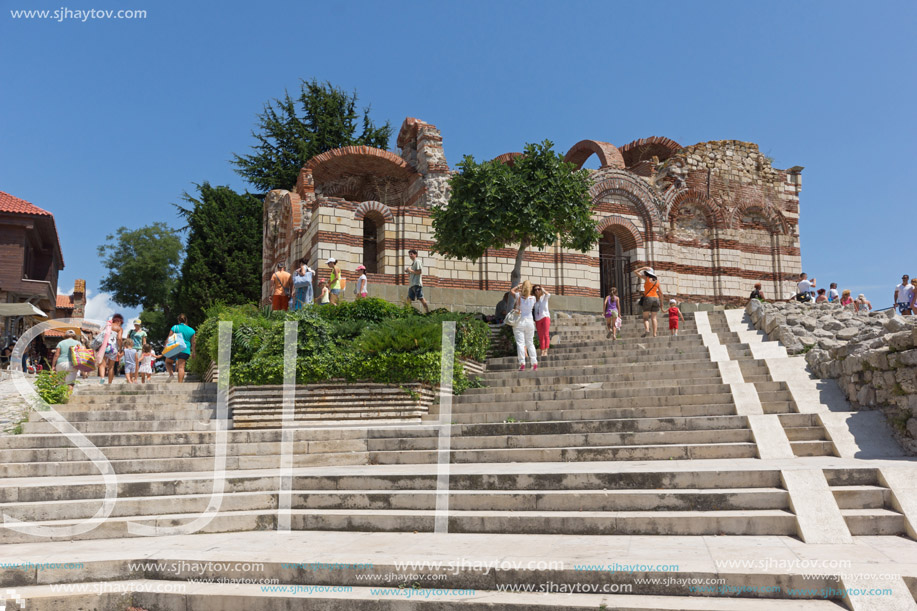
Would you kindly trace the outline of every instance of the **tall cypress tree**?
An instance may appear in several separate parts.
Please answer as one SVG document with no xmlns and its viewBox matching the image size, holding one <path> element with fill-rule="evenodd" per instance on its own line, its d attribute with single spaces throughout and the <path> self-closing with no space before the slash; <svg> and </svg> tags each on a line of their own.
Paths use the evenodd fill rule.
<svg viewBox="0 0 917 611">
<path fill-rule="evenodd" d="M 295 99 L 287 93 L 281 98 L 267 103 L 258 118 L 258 127 L 251 135 L 257 140 L 253 154 L 243 155 L 234 154 L 233 164 L 237 172 L 256 188 L 264 192 L 274 189 L 292 189 L 302 166 L 314 156 L 332 149 L 354 145 L 365 145 L 385 149 L 392 133 L 390 122 L 377 127 L 369 117 L 369 108 L 364 108 L 361 117 L 357 110 L 357 95 L 335 87 L 329 82 L 321 83 L 314 79 L 308 82 L 303 79 L 299 96 Z M 357 135 L 358 125 L 362 131 Z"/>
<path fill-rule="evenodd" d="M 197 198 L 185 193 L 184 200 L 192 206 L 188 208 L 176 205 L 180 214 L 187 222 L 188 235 L 185 256 L 174 298 L 173 313 L 186 313 L 192 327 L 204 321 L 206 309 L 218 302 L 229 304 L 257 303 L 261 297 L 262 203 L 259 198 L 248 193 L 240 194 L 225 186 L 214 187 L 205 182 L 197 186 L 199 193 Z"/>
</svg>

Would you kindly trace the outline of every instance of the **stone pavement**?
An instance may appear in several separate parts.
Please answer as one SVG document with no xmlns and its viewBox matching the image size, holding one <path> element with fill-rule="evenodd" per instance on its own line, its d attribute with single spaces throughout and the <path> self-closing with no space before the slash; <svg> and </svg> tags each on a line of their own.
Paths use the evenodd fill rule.
<svg viewBox="0 0 917 611">
<path fill-rule="evenodd" d="M 472 389 L 419 424 L 323 426 L 297 421 L 295 430 L 225 430 L 212 384 L 159 384 L 147 389 L 85 385 L 61 412 L 68 426 L 34 413 L 21 435 L 0 440 L 0 538 L 6 570 L 0 562 L 0 587 L 14 589 L 30 609 L 184 609 L 188 611 L 243 608 L 257 611 L 301 608 L 304 600 L 321 609 L 849 609 L 857 611 L 917 609 L 917 481 L 914 460 L 895 445 L 880 413 L 851 411 L 836 385 L 809 376 L 804 361 L 752 330 L 739 310 L 691 315 L 678 337 L 644 338 L 630 317 L 617 344 L 605 339 L 600 321 L 586 317 L 557 322 L 557 343 L 537 371 L 516 372 L 515 358 L 489 360 L 484 388 Z M 99 453 L 73 447 L 77 433 L 92 443 Z"/>
<path fill-rule="evenodd" d="M 12 379 L 5 377 L 0 380 L 0 436 L 7 434 L 28 416 L 28 406 L 15 387 Z"/>
</svg>

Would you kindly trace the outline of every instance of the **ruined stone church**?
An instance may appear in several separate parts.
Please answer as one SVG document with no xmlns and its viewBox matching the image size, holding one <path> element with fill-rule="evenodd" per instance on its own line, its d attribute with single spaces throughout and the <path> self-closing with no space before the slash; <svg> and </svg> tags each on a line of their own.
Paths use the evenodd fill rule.
<svg viewBox="0 0 917 611">
<path fill-rule="evenodd" d="M 761 282 L 768 299 L 792 295 L 801 264 L 798 225 L 802 167 L 778 170 L 754 143 L 729 140 L 706 142 L 685 146 L 664 137 L 649 137 L 618 146 L 595 140 L 579 141 L 564 158 L 578 168 L 596 154 L 600 168 L 591 171 L 593 214 L 602 239 L 586 254 L 557 247 L 525 252 L 522 276 L 540 283 L 553 295 L 568 297 L 567 308 L 589 310 L 615 286 L 626 312 L 633 311 L 641 289 L 631 270 L 646 264 L 656 269 L 666 296 L 693 303 L 744 304 L 755 282 Z M 434 125 L 407 117 L 396 136 L 399 153 L 363 146 L 344 147 L 315 156 L 301 169 L 294 191 L 273 190 L 264 199 L 263 300 L 268 301 L 271 274 L 280 260 L 289 265 L 303 257 L 327 279 L 326 258 L 336 257 L 346 277 L 355 278 L 355 267 L 365 264 L 372 294 L 390 298 L 405 292 L 409 279 L 404 272 L 409 248 L 418 250 L 425 265 L 424 285 L 432 305 L 495 303 L 508 287 L 516 249 L 491 250 L 477 262 L 447 259 L 430 253 L 434 240 L 429 209 L 448 200 L 450 169 L 444 154 L 441 134 Z M 506 153 L 496 158 L 510 164 L 519 153 Z"/>
</svg>

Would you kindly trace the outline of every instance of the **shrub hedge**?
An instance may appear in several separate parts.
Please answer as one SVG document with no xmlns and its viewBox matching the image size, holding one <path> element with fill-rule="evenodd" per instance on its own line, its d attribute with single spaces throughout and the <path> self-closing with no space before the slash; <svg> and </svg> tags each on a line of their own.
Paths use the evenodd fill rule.
<svg viewBox="0 0 917 611">
<path fill-rule="evenodd" d="M 219 321 L 233 322 L 231 383 L 235 385 L 281 384 L 283 377 L 284 321 L 298 321 L 296 377 L 298 383 L 315 383 L 335 379 L 397 384 L 411 382 L 437 383 L 440 379 L 441 331 L 443 321 L 456 321 L 456 356 L 483 362 L 489 345 L 488 327 L 479 316 L 440 310 L 422 315 L 413 308 L 397 306 L 380 299 L 368 298 L 333 306 L 312 305 L 296 312 L 275 312 L 250 305 L 236 306 L 215 306 L 208 310 L 206 320 L 197 331 L 197 355 L 189 364 L 192 371 L 203 374 L 211 362 L 217 360 Z M 454 389 L 459 394 L 471 383 L 463 374 L 461 365 L 457 363 L 454 372 Z"/>
</svg>

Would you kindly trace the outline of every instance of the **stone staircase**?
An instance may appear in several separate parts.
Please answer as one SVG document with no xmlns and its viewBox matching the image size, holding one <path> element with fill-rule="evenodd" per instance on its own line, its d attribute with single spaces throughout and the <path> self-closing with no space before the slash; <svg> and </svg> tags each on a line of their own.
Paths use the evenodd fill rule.
<svg viewBox="0 0 917 611">
<path fill-rule="evenodd" d="M 678 336 L 643 337 L 639 320 L 628 316 L 617 343 L 606 338 L 602 321 L 591 316 L 556 320 L 550 355 L 539 360 L 539 370 L 519 372 L 515 358 L 490 358 L 481 388 L 473 388 L 414 422 L 297 421 L 295 430 L 231 429 L 231 419 L 218 419 L 216 384 L 167 384 L 157 376 L 150 386 L 84 384 L 58 412 L 105 455 L 115 477 L 107 485 L 98 465 L 40 413 L 32 413 L 21 435 L 0 438 L 0 541 L 10 562 L 81 562 L 80 570 L 0 570 L 0 585 L 25 598 L 28 609 L 294 609 L 306 602 L 323 609 L 889 609 L 917 607 L 912 591 L 917 590 L 917 491 L 912 462 L 900 455 L 880 420 L 847 411 L 776 344 L 764 341 L 734 312 L 702 312 L 688 317 Z M 135 565 L 140 561 L 219 563 L 200 572 L 168 566 Z M 302 563 L 333 561 L 362 568 L 306 569 Z M 842 571 L 807 565 L 839 558 L 853 563 Z M 410 571 L 397 563 L 417 559 L 445 565 Z M 640 564 L 630 571 L 594 569 L 608 561 Z M 496 565 L 518 561 L 554 563 L 529 570 Z M 890 593 L 865 595 L 842 592 L 865 584 Z M 117 498 L 108 516 L 100 516 L 107 490 Z M 285 446 L 293 451 L 288 467 L 282 467 Z M 445 570 L 457 557 L 469 565 Z M 226 568 L 258 561 L 260 568 Z M 496 563 L 486 574 L 475 563 Z M 141 529 L 162 529 L 152 538 Z"/>
</svg>

